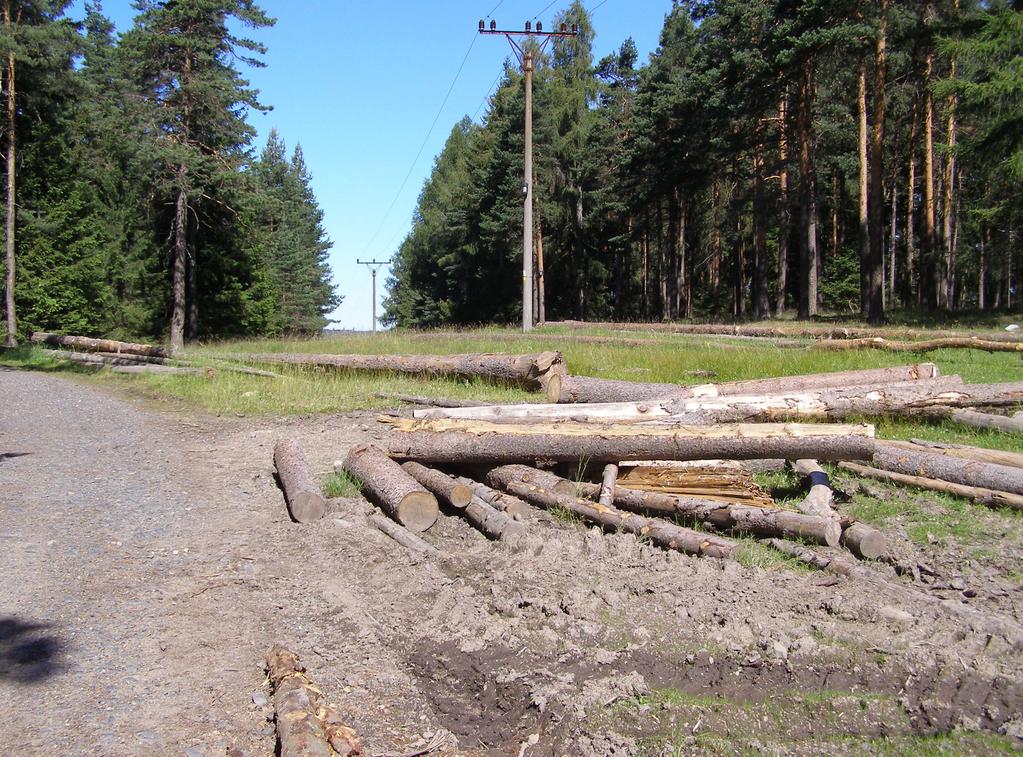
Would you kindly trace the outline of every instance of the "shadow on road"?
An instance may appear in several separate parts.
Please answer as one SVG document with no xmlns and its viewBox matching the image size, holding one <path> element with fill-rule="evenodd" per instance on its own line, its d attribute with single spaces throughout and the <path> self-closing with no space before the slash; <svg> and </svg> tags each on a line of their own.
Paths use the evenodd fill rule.
<svg viewBox="0 0 1023 757">
<path fill-rule="evenodd" d="M 28 622 L 13 616 L 0 616 L 0 680 L 10 680 L 21 683 L 34 683 L 45 679 L 60 672 L 63 668 L 62 656 L 64 649 L 64 643 L 55 636 L 47 632 L 50 628 L 49 624 Z"/>
</svg>

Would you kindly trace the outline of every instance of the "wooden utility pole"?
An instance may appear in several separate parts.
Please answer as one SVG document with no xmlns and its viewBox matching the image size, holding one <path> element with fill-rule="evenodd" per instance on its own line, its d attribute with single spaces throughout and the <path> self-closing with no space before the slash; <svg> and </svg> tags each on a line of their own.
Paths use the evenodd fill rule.
<svg viewBox="0 0 1023 757">
<path fill-rule="evenodd" d="M 389 263 L 391 261 L 378 261 L 374 260 L 364 261 L 357 259 L 357 264 L 367 265 L 371 269 L 372 279 L 372 330 L 375 334 L 377 330 L 376 303 L 376 281 L 377 273 L 380 267 Z"/>
<path fill-rule="evenodd" d="M 488 29 L 481 18 L 478 28 L 480 34 L 500 34 L 507 38 L 522 68 L 525 82 L 524 164 L 523 183 L 524 204 L 523 225 L 523 261 L 522 330 L 528 332 L 533 328 L 533 290 L 534 286 L 533 263 L 533 180 L 532 109 L 532 76 L 534 68 L 534 55 L 540 54 L 552 38 L 576 36 L 578 31 L 576 23 L 569 29 L 567 24 L 561 24 L 559 31 L 547 32 L 542 31 L 542 22 L 538 21 L 534 31 L 530 21 L 526 21 L 524 31 L 498 30 L 495 20 L 491 20 Z M 527 38 L 539 37 L 542 41 L 537 47 L 525 47 L 515 40 L 522 37 Z"/>
</svg>

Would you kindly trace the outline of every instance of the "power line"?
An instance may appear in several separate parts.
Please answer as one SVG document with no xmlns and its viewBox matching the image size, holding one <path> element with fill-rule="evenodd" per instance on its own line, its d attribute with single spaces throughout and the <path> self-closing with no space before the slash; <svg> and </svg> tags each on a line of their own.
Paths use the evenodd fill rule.
<svg viewBox="0 0 1023 757">
<path fill-rule="evenodd" d="M 494 90 L 498 82 L 503 77 L 503 71 L 496 76 L 472 117 L 471 121 L 474 121 Z"/>
<path fill-rule="evenodd" d="M 535 20 L 536 19 L 553 6 L 559 0 L 553 0 L 532 18 Z"/>
<path fill-rule="evenodd" d="M 596 11 L 598 9 L 605 4 L 608 0 L 601 0 L 595 7 L 589 10 L 589 14 L 592 16 Z"/>
<path fill-rule="evenodd" d="M 503 4 L 504 0 L 499 0 L 499 1 L 489 13 L 487 14 L 485 18 L 490 18 L 497 9 Z"/>
<path fill-rule="evenodd" d="M 474 35 L 449 87 L 420 147 L 381 221 L 364 248 L 363 252 L 369 249 L 378 235 L 396 204 L 410 177 L 429 139 L 458 80 L 478 35 Z"/>
</svg>

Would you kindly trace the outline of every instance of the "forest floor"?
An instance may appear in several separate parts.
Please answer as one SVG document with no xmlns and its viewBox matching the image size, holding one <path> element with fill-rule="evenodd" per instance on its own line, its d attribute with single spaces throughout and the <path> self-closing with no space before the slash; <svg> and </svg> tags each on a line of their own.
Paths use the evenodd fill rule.
<svg viewBox="0 0 1023 757">
<path fill-rule="evenodd" d="M 728 562 L 661 551 L 625 534 L 604 534 L 539 512 L 526 520 L 536 537 L 518 554 L 487 540 L 457 517 L 443 517 L 424 537 L 451 558 L 442 561 L 411 554 L 365 523 L 373 508 L 361 498 L 332 500 L 327 518 L 312 524 L 291 523 L 273 478 L 272 447 L 279 436 L 296 436 L 321 475 L 354 444 L 384 437 L 372 411 L 283 416 L 216 414 L 174 401 L 157 403 L 117 385 L 0 367 L 0 723 L 0 754 L 223 755 L 230 746 L 254 755 L 274 754 L 275 742 L 261 655 L 276 640 L 300 653 L 313 679 L 362 737 L 366 755 L 415 753 L 429 742 L 447 744 L 441 753 L 483 755 L 665 755 L 761 752 L 788 754 L 994 754 L 1023 747 L 1023 651 L 930 603 L 768 559 Z M 1023 520 L 1015 513 L 836 476 L 851 498 L 840 507 L 889 530 L 899 564 L 918 567 L 918 582 L 878 563 L 873 570 L 934 596 L 968 604 L 985 616 L 1023 623 Z"/>
</svg>

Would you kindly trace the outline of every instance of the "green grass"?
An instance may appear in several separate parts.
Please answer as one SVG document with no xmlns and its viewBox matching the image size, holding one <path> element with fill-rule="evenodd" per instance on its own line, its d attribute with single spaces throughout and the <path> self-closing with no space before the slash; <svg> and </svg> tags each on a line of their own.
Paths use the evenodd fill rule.
<svg viewBox="0 0 1023 757">
<path fill-rule="evenodd" d="M 324 495 L 329 498 L 348 498 L 357 497 L 362 492 L 362 485 L 360 481 L 350 476 L 346 471 L 341 470 L 337 470 L 326 476 L 322 484 Z"/>
</svg>

